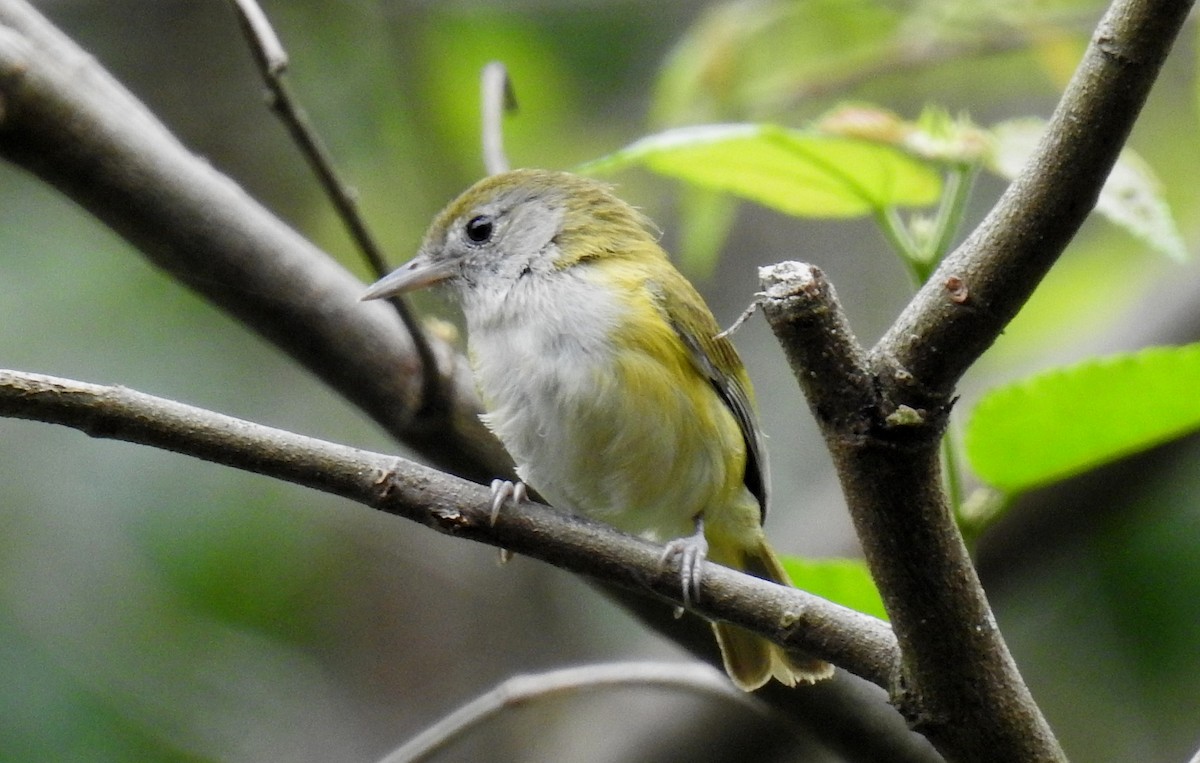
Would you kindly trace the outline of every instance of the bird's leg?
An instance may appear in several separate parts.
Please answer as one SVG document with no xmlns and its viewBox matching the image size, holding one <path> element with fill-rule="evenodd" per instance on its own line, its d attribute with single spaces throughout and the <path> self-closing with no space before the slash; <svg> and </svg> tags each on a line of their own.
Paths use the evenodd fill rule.
<svg viewBox="0 0 1200 763">
<path fill-rule="evenodd" d="M 695 520 L 696 531 L 691 535 L 675 539 L 667 543 L 660 560 L 663 565 L 678 557 L 680 579 L 684 606 L 676 609 L 675 617 L 680 617 L 686 607 L 690 607 L 698 596 L 702 578 L 702 568 L 708 552 L 708 543 L 704 534 L 704 524 L 702 516 L 697 516 Z"/>
<path fill-rule="evenodd" d="M 510 502 L 514 505 L 518 505 L 528 500 L 527 487 L 523 481 L 514 482 L 497 478 L 493 480 L 490 486 L 492 495 L 490 519 L 490 526 L 494 527 L 504 505 Z M 502 547 L 499 551 L 499 560 L 501 564 L 505 564 L 512 559 L 512 552 Z"/>
</svg>

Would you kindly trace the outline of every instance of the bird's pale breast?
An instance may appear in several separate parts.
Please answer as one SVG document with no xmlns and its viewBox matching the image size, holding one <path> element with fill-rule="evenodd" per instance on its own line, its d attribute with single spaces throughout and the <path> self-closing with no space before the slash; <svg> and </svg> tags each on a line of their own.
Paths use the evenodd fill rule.
<svg viewBox="0 0 1200 763">
<path fill-rule="evenodd" d="M 650 293 L 615 292 L 597 284 L 587 268 L 577 268 L 555 274 L 553 287 L 519 284 L 502 296 L 479 300 L 467 315 L 472 361 L 487 411 L 485 421 L 517 461 L 519 476 L 557 506 L 608 521 L 624 530 L 663 539 L 691 533 L 695 517 L 711 504 L 731 501 L 742 492 L 741 477 L 745 446 L 734 419 L 709 384 L 690 364 L 684 347 L 665 320 L 650 306 Z"/>
</svg>

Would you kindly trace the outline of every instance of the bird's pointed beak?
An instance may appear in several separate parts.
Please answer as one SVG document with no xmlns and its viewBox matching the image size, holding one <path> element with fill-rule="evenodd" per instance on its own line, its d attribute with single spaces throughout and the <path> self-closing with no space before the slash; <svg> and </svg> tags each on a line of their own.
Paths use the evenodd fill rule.
<svg viewBox="0 0 1200 763">
<path fill-rule="evenodd" d="M 425 254 L 419 254 L 411 260 L 395 270 L 369 287 L 359 299 L 363 301 L 391 297 L 440 283 L 453 276 L 458 268 L 453 260 L 434 260 Z"/>
</svg>

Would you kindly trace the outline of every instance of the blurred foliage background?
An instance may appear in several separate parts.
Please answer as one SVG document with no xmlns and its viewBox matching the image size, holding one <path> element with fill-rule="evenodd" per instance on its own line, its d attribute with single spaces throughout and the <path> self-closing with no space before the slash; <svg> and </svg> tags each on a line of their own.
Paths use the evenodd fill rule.
<svg viewBox="0 0 1200 763">
<path fill-rule="evenodd" d="M 516 672 L 619 657 L 684 658 L 577 579 L 527 559 L 498 567 L 495 552 L 321 494 L 188 459 L 34 423 L 0 419 L 0 760 L 371 761 L 457 705 Z M 664 126 L 724 120 L 766 120 L 798 126 L 846 100 L 870 101 L 911 117 L 931 103 L 987 124 L 1012 116 L 1049 114 L 1103 7 L 1089 0 L 993 4 L 969 0 L 730 2 L 272 0 L 264 3 L 292 56 L 291 81 L 362 198 L 367 215 L 396 262 L 409 257 L 433 213 L 482 172 L 477 136 L 479 68 L 495 58 L 509 65 L 522 111 L 507 122 L 507 147 L 514 165 L 570 168 Z M 1200 468 L 1200 442 L 1194 437 L 1025 497 L 983 540 L 979 554 L 984 581 L 1023 673 L 1071 756 L 1082 761 L 1183 761 L 1200 742 Z M 13 168 L 0 165 L 0 350 L 4 366 L 130 387 L 308 434 L 377 450 L 395 449 L 372 424 L 273 349 L 142 261 L 134 250 L 60 196 Z M 189 145 L 356 272 L 367 276 L 298 155 L 264 105 L 259 80 L 228 4 L 219 0 L 47 0 L 36 5 L 132 89 Z M 1200 338 L 1199 266 L 1170 262 L 1104 223 L 1090 223 L 1030 305 L 963 384 L 962 411 L 989 385 L 1090 354 Z M 911 295 L 909 277 L 871 224 L 859 221 L 803 222 L 744 204 L 720 208 L 732 227 L 717 260 L 684 262 L 726 325 L 751 301 L 758 265 L 801 257 L 830 274 L 863 342 L 877 338 Z M 727 708 L 647 690 L 515 710 L 454 748 L 445 759 L 549 761 L 668 760 Z M 827 455 L 771 333 L 755 319 L 735 337 L 759 390 L 772 449 L 776 500 L 767 528 L 781 551 L 813 556 L 853 556 L 857 549 Z M 1194 31 L 1174 53 L 1130 142 L 1158 173 L 1190 249 L 1200 237 Z M 660 222 L 668 248 L 704 253 L 704 238 L 677 226 L 697 201 L 667 181 L 629 171 L 616 178 L 624 195 Z M 973 195 L 967 225 L 977 222 L 1003 188 L 984 177 Z M 421 296 L 423 310 L 452 319 L 452 309 Z"/>
</svg>

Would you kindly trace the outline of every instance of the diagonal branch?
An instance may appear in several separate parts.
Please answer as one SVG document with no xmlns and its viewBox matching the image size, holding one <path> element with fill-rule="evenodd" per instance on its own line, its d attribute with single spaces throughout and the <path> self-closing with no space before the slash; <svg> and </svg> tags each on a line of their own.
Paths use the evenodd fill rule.
<svg viewBox="0 0 1200 763">
<path fill-rule="evenodd" d="M 356 192 L 342 181 L 331 153 L 319 136 L 286 79 L 288 57 L 277 34 L 257 0 L 233 0 L 233 5 L 266 87 L 271 108 L 278 115 L 315 175 L 358 249 L 368 263 L 375 278 L 382 278 L 389 270 L 382 248 L 368 226 L 359 206 Z M 421 369 L 422 385 L 416 414 L 420 417 L 434 417 L 444 413 L 446 404 L 445 383 L 437 372 L 438 361 L 426 332 L 404 297 L 396 295 L 386 300 L 396 311 L 410 338 Z"/>
<path fill-rule="evenodd" d="M 90 435 L 153 446 L 318 489 L 424 524 L 443 533 L 501 547 L 610 584 L 648 593 L 677 605 L 680 599 L 677 571 L 662 566 L 660 546 L 620 533 L 609 526 L 564 513 L 533 502 L 507 507 L 493 525 L 488 488 L 400 458 L 369 452 L 276 429 L 123 388 L 83 383 L 37 374 L 0 370 L 0 416 L 37 420 L 76 428 Z M 704 617 L 727 620 L 757 631 L 782 644 L 814 654 L 883 687 L 888 685 L 898 658 L 894 637 L 886 623 L 803 592 L 708 563 L 704 572 L 704 597 L 691 608 Z"/>
<path fill-rule="evenodd" d="M 542 701 L 557 701 L 572 694 L 593 693 L 601 689 L 637 687 L 671 688 L 717 698 L 766 716 L 766 707 L 732 685 L 722 673 L 707 665 L 680 665 L 676 663 L 644 663 L 620 662 L 566 668 L 538 674 L 513 676 L 487 692 L 463 705 L 388 754 L 378 763 L 417 763 L 433 759 L 469 731 L 509 709 Z"/>
<path fill-rule="evenodd" d="M 363 284 L 243 192 L 237 185 L 181 145 L 151 113 L 92 59 L 21 0 L 0 0 L 0 157 L 25 168 L 63 192 L 139 248 L 149 260 L 274 343 L 417 452 L 451 471 L 485 480 L 508 471 L 511 461 L 475 416 L 479 408 L 465 363 L 446 344 L 433 342 L 447 406 L 428 409 L 423 406 L 421 363 L 411 339 L 392 310 L 382 305 L 364 305 L 358 301 Z"/>
<path fill-rule="evenodd" d="M 1036 288 L 1095 206 L 1097 197 L 1131 131 L 1152 86 L 1193 3 L 1189 0 L 1121 0 L 1114 2 L 1095 31 L 1083 59 L 1056 108 L 1040 144 L 1022 172 L 983 221 L 961 246 L 946 258 L 872 352 L 875 363 L 883 370 L 902 369 L 919 382 L 921 395 L 944 405 L 958 380 L 999 335 Z"/>
</svg>

